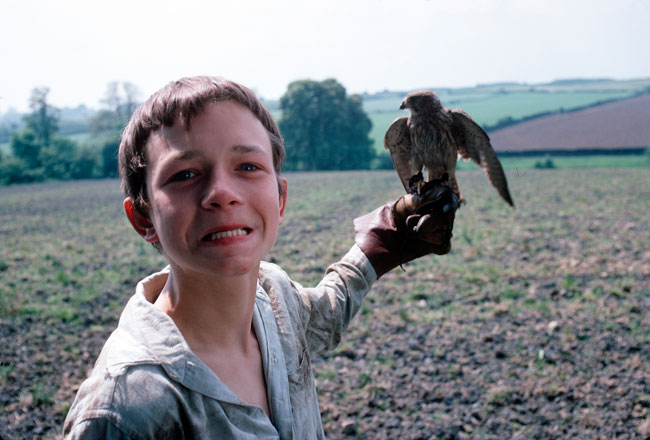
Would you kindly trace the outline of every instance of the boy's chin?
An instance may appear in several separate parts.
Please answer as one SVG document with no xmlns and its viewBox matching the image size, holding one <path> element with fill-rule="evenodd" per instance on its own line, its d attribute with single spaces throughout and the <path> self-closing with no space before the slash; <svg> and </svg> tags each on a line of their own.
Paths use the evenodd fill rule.
<svg viewBox="0 0 650 440">
<path fill-rule="evenodd" d="M 238 257 L 232 257 L 226 259 L 216 266 L 208 268 L 210 273 L 211 273 L 215 276 L 232 277 L 244 276 L 253 272 L 255 277 L 257 277 L 260 264 L 260 260 Z"/>
</svg>

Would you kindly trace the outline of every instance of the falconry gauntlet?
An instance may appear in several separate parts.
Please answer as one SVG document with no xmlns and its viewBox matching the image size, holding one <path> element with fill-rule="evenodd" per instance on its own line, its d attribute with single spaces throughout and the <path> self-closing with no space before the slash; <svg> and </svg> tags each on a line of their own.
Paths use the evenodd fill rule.
<svg viewBox="0 0 650 440">
<path fill-rule="evenodd" d="M 354 220 L 356 243 L 366 255 L 375 269 L 378 277 L 402 264 L 431 253 L 441 255 L 450 252 L 453 224 L 458 204 L 458 199 L 449 186 L 441 185 L 439 181 L 426 182 L 420 194 L 407 194 L 391 204 L 386 204 L 369 213 Z"/>
</svg>

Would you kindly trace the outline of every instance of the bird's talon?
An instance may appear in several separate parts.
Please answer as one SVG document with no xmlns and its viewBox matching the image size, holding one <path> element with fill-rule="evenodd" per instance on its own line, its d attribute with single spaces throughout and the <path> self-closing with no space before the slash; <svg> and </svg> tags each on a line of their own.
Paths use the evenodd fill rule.
<svg viewBox="0 0 650 440">
<path fill-rule="evenodd" d="M 421 195 L 421 190 L 424 185 L 424 180 L 422 172 L 419 172 L 411 177 L 409 180 L 409 189 L 411 194 L 414 194 Z"/>
</svg>

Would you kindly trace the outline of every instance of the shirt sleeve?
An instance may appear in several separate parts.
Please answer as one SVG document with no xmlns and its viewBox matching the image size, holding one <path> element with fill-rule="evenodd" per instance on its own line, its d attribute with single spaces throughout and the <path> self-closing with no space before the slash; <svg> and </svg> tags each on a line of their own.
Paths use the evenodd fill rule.
<svg viewBox="0 0 650 440">
<path fill-rule="evenodd" d="M 347 328 L 350 322 L 361 307 L 362 301 L 377 277 L 374 268 L 365 255 L 358 246 L 354 245 L 346 255 L 339 261 L 329 266 L 324 277 L 315 288 L 304 288 L 298 286 L 299 294 L 309 310 L 309 317 L 306 327 L 306 338 L 310 352 L 323 352 L 333 349 L 339 344 L 342 334 Z"/>
<path fill-rule="evenodd" d="M 88 418 L 73 424 L 64 428 L 65 440 L 99 439 L 114 440 L 124 440 L 132 438 L 114 424 L 111 417 L 100 417 Z"/>
<path fill-rule="evenodd" d="M 133 440 L 179 438 L 194 438 L 186 434 L 192 432 L 195 426 L 187 416 L 187 407 L 178 403 L 185 402 L 180 394 L 184 388 L 169 380 L 162 366 L 153 364 L 145 364 L 129 366 L 113 366 L 106 368 L 103 362 L 106 358 L 102 353 L 92 374 L 81 386 L 64 422 L 63 433 L 65 440 L 74 439 L 101 439 L 116 440 L 129 439 Z"/>
</svg>

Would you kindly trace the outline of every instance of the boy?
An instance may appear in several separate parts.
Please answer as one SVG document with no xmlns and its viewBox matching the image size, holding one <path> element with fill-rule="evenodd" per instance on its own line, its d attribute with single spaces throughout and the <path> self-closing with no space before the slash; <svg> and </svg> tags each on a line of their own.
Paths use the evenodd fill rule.
<svg viewBox="0 0 650 440">
<path fill-rule="evenodd" d="M 440 207 L 452 201 L 449 188 L 433 186 L 425 196 L 408 196 L 355 220 L 356 243 L 340 262 L 333 264 L 316 288 L 301 288 L 276 265 L 260 261 L 275 241 L 287 201 L 287 180 L 279 175 L 285 150 L 276 123 L 251 91 L 240 85 L 220 78 L 194 77 L 173 82 L 152 96 L 132 117 L 124 132 L 119 153 L 125 212 L 134 229 L 166 257 L 169 267 L 142 280 L 122 313 L 118 326 L 107 341 L 89 378 L 81 386 L 63 427 L 66 438 L 191 438 L 282 438 L 309 439 L 324 438 L 311 365 L 312 354 L 334 348 L 372 283 L 387 270 L 412 259 L 432 252 L 443 254 L 449 251 L 454 213 L 442 215 Z M 409 232 L 405 225 L 407 217 L 410 225 L 417 221 L 419 226 Z"/>
</svg>

